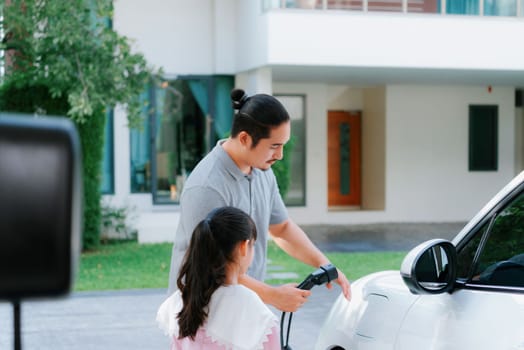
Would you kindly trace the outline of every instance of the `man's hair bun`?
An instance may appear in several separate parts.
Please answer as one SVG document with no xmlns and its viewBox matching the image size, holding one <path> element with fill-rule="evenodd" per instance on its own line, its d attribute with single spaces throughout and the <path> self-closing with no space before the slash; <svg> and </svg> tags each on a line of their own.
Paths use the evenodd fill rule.
<svg viewBox="0 0 524 350">
<path fill-rule="evenodd" d="M 235 110 L 239 110 L 244 104 L 248 98 L 248 96 L 243 89 L 233 89 L 231 93 L 232 105 Z"/>
</svg>

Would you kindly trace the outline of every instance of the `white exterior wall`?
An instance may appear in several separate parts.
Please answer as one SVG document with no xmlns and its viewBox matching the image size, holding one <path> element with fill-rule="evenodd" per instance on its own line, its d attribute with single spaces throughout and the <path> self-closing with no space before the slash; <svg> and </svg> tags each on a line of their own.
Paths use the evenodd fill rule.
<svg viewBox="0 0 524 350">
<path fill-rule="evenodd" d="M 499 190 L 514 176 L 514 88 L 493 87 L 491 94 L 486 87 L 448 86 L 387 86 L 387 113 L 386 196 L 388 217 L 397 221 L 462 221 L 470 218 Z M 498 171 L 488 172 L 482 171 L 468 172 L 468 106 L 472 104 L 487 104 L 499 106 L 498 131 Z"/>
<path fill-rule="evenodd" d="M 144 54 L 149 63 L 157 68 L 161 67 L 167 76 L 182 75 L 233 74 L 235 69 L 234 53 L 236 49 L 237 32 L 236 9 L 235 0 L 220 0 L 220 6 L 215 7 L 216 3 L 212 0 L 152 0 L 148 1 L 136 0 L 116 0 L 114 4 L 114 15 L 113 26 L 119 33 L 128 37 L 134 41 L 134 49 Z"/>
<path fill-rule="evenodd" d="M 522 33 L 524 26 L 522 18 L 424 15 L 387 13 L 367 13 L 348 11 L 320 11 L 287 10 L 268 12 L 268 63 L 273 64 L 345 66 L 368 67 L 392 67 L 458 69 L 489 69 L 524 70 L 524 50 L 512 40 L 503 40 L 510 35 Z M 489 43 L 489 54 L 486 54 L 486 43 Z"/>
<path fill-rule="evenodd" d="M 489 94 L 486 87 L 448 86 L 386 86 L 385 185 L 385 210 L 329 211 L 327 205 L 327 146 L 326 142 L 327 128 L 326 114 L 329 109 L 362 110 L 364 119 L 366 114 L 359 89 L 317 84 L 275 84 L 273 93 L 306 93 L 307 109 L 307 207 L 289 207 L 290 215 L 300 224 L 321 223 L 422 222 L 466 221 L 514 175 L 514 107 L 514 88 L 494 87 Z M 499 170 L 495 172 L 468 172 L 468 106 L 472 104 L 493 104 L 499 106 Z M 342 91 L 347 98 L 345 105 L 336 95 Z"/>
<path fill-rule="evenodd" d="M 263 14 L 259 1 L 222 0 L 218 2 L 211 0 L 152 0 L 147 2 L 139 0 L 118 0 L 113 3 L 115 8 L 113 25 L 116 30 L 134 41 L 134 48 L 145 55 L 149 62 L 156 67 L 162 67 L 166 75 L 196 74 L 236 74 L 270 65 L 299 65 L 357 67 L 383 67 L 485 70 L 501 70 L 518 72 L 524 70 L 524 49 L 512 40 L 502 40 L 511 36 L 517 37 L 524 29 L 522 18 L 424 15 L 387 13 L 366 13 L 350 11 L 335 11 L 273 10 Z M 486 55 L 486 42 L 491 46 Z"/>
</svg>

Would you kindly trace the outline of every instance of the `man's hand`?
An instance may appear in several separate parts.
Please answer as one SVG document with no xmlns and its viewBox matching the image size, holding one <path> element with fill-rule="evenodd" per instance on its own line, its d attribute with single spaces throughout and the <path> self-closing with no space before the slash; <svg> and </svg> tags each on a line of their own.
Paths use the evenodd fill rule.
<svg viewBox="0 0 524 350">
<path fill-rule="evenodd" d="M 310 295 L 311 295 L 311 291 L 307 290 L 298 289 L 296 283 L 291 283 L 272 287 L 271 295 L 267 301 L 267 302 L 275 307 L 280 310 L 286 312 L 294 312 L 298 310 L 307 300 Z"/>
<path fill-rule="evenodd" d="M 349 301 L 351 300 L 351 289 L 350 284 L 344 273 L 337 268 L 338 276 L 336 283 L 338 283 L 342 289 L 342 291 L 346 299 Z M 326 285 L 329 290 L 333 287 L 331 283 L 329 283 Z"/>
</svg>

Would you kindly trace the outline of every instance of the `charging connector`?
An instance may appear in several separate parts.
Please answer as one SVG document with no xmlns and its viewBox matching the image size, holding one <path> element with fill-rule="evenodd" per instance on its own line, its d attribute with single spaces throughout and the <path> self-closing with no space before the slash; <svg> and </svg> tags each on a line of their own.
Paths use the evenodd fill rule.
<svg viewBox="0 0 524 350">
<path fill-rule="evenodd" d="M 324 284 L 332 281 L 338 278 L 338 274 L 337 270 L 335 266 L 331 264 L 327 264 L 322 266 L 318 269 L 306 277 L 297 287 L 297 288 L 305 290 L 309 290 L 315 286 Z M 287 332 L 284 343 L 284 326 L 285 312 L 282 313 L 280 328 L 280 337 L 281 349 L 286 350 L 293 350 L 289 345 L 289 341 L 290 329 L 292 318 L 293 313 L 290 313 L 288 322 L 287 327 Z"/>
<path fill-rule="evenodd" d="M 313 286 L 317 285 L 321 285 L 325 283 L 328 283 L 338 278 L 338 274 L 337 270 L 335 266 L 331 264 L 327 264 L 322 266 L 318 269 L 309 275 L 303 282 L 298 285 L 298 288 L 306 290 L 310 290 Z"/>
</svg>

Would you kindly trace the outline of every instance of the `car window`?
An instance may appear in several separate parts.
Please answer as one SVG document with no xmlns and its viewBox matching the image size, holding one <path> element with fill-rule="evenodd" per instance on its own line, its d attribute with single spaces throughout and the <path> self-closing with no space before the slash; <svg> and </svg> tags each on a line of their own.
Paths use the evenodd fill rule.
<svg viewBox="0 0 524 350">
<path fill-rule="evenodd" d="M 469 278 L 475 256 L 482 238 L 485 232 L 489 228 L 489 220 L 485 224 L 480 227 L 471 237 L 467 243 L 461 248 L 457 255 L 457 278 L 461 280 L 465 281 Z"/>
<path fill-rule="evenodd" d="M 471 282 L 475 283 L 502 286 L 515 287 L 524 287 L 524 192 L 515 198 L 503 209 L 496 215 L 476 264 Z"/>
</svg>

